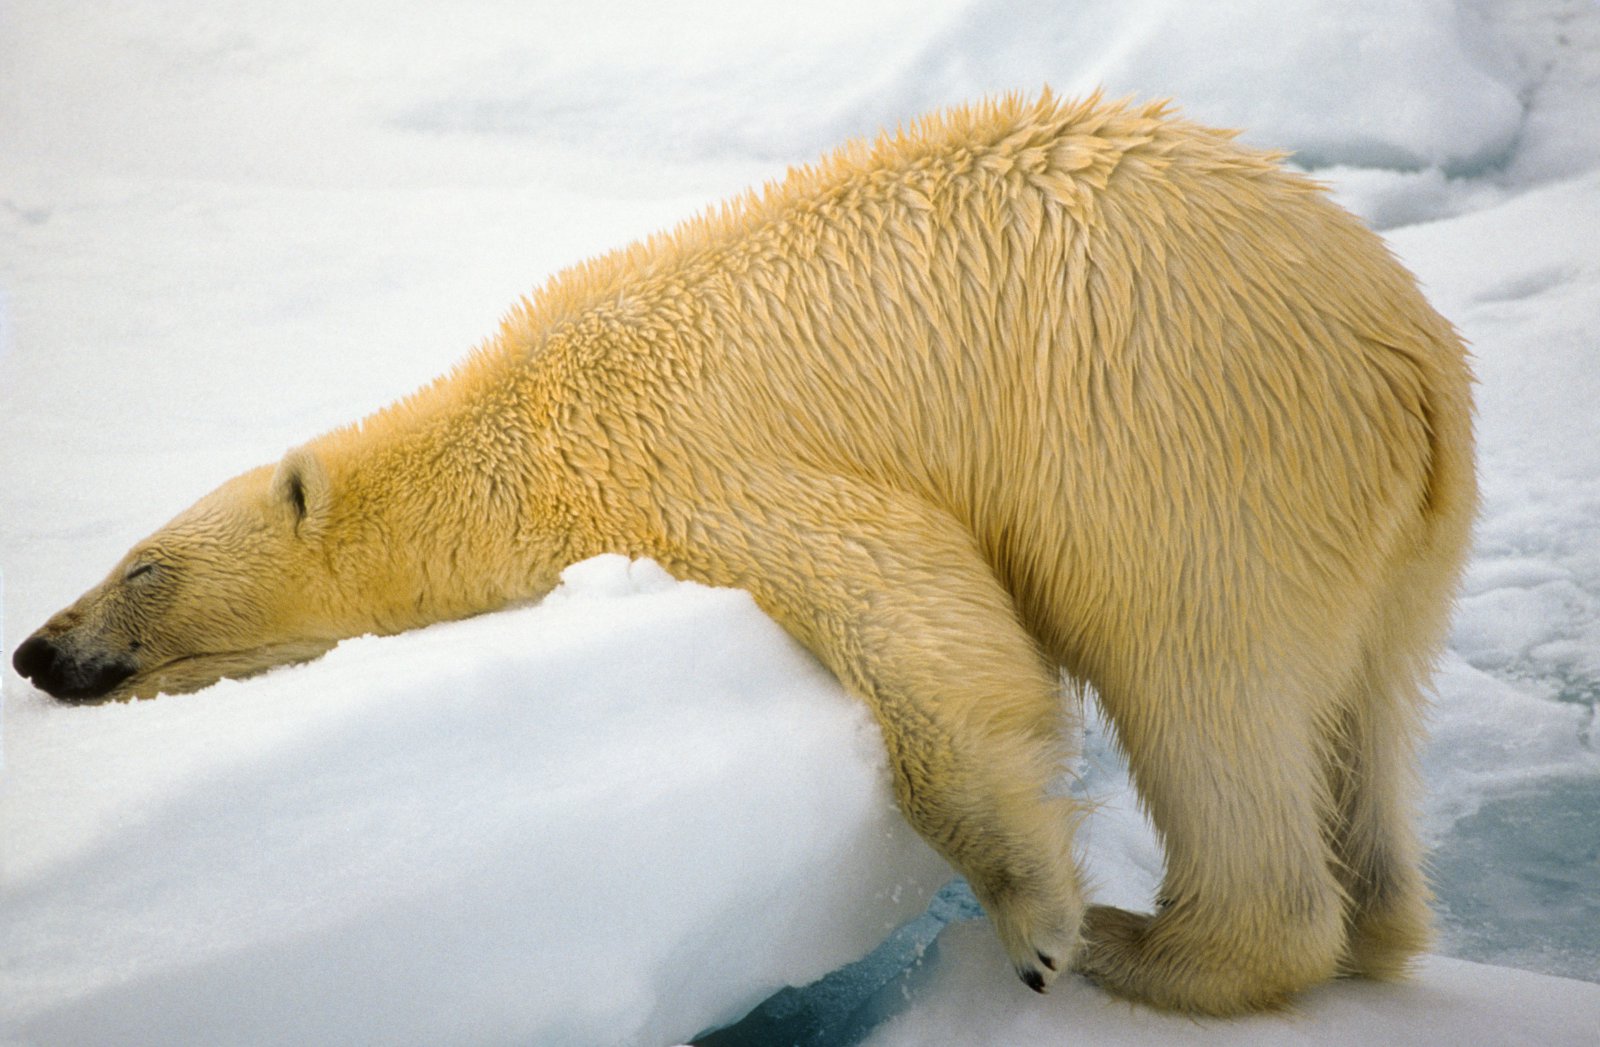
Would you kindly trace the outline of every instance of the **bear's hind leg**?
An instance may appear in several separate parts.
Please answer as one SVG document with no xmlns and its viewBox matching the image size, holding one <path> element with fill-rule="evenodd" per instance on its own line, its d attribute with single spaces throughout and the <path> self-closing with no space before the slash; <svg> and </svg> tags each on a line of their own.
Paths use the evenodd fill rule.
<svg viewBox="0 0 1600 1047">
<path fill-rule="evenodd" d="M 1166 869 L 1159 911 L 1151 916 L 1095 905 L 1086 914 L 1078 969 L 1113 993 L 1162 1008 L 1210 1015 L 1229 1015 L 1279 1006 L 1292 994 L 1335 975 L 1344 937 L 1342 893 L 1321 828 L 1329 808 L 1322 750 L 1307 704 L 1291 695 L 1224 687 L 1220 693 L 1126 703 L 1114 689 L 1101 688 L 1102 701 L 1116 726 L 1140 795 L 1166 849 Z M 1179 723 L 1170 719 L 1179 707 L 1190 710 Z"/>
<path fill-rule="evenodd" d="M 1339 722 L 1334 747 L 1333 776 L 1336 806 L 1330 835 L 1339 861 L 1338 869 L 1347 897 L 1347 946 L 1340 965 L 1341 973 L 1388 980 L 1405 974 L 1414 958 L 1428 947 L 1432 937 L 1429 892 L 1421 870 L 1420 847 L 1415 835 L 1411 798 L 1418 794 L 1415 781 L 1416 749 L 1422 733 L 1422 702 L 1418 681 L 1419 670 L 1411 659 L 1369 655 L 1361 678 Z"/>
</svg>

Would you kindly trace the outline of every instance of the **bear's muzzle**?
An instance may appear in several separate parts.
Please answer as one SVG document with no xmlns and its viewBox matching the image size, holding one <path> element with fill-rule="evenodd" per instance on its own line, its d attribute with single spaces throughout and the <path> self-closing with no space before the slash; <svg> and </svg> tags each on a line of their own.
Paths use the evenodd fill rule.
<svg viewBox="0 0 1600 1047">
<path fill-rule="evenodd" d="M 12 664 L 18 674 L 28 679 L 41 690 L 60 700 L 72 702 L 88 702 L 103 698 L 136 672 L 137 665 L 127 658 L 78 658 L 49 637 L 36 633 L 21 644 L 14 653 Z"/>
</svg>

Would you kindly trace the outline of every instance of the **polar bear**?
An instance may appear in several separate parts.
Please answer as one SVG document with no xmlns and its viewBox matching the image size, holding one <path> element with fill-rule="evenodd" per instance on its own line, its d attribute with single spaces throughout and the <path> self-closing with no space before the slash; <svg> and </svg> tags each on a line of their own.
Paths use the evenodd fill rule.
<svg viewBox="0 0 1600 1047">
<path fill-rule="evenodd" d="M 540 598 L 568 564 L 606 551 L 654 559 L 682 578 L 746 589 L 875 712 L 904 816 L 972 883 L 1022 980 L 1038 991 L 1072 968 L 1118 994 L 1165 1008 L 1224 1015 L 1265 1007 L 1336 973 L 1394 977 L 1428 941 L 1429 915 L 1411 813 L 1425 678 L 1442 640 L 1476 505 L 1469 375 L 1463 344 L 1374 235 L 1278 160 L 1150 106 L 1045 96 L 962 108 L 828 158 L 675 230 L 556 276 L 454 373 L 357 425 L 327 434 L 219 488 L 132 550 L 107 579 L 21 645 L 13 665 L 45 691 L 72 702 L 154 695 L 312 657 L 352 634 L 391 633 Z M 1063 678 L 1097 691 L 1167 855 L 1162 897 L 1152 915 L 1086 905 L 1071 841 L 1079 807 L 1050 786 L 1076 748 L 1082 710 L 1063 696 Z"/>
</svg>

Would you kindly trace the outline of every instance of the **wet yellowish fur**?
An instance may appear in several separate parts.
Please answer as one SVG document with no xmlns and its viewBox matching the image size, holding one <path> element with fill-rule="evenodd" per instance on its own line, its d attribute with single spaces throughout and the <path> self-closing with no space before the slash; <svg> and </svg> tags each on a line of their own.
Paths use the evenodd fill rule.
<svg viewBox="0 0 1600 1047">
<path fill-rule="evenodd" d="M 904 815 L 975 887 L 1021 976 L 1039 988 L 1074 966 L 1117 994 L 1169 1008 L 1222 1015 L 1270 1006 L 1336 972 L 1393 977 L 1428 940 L 1428 916 L 1410 810 L 1424 684 L 1464 556 L 1475 498 L 1468 375 L 1462 344 L 1376 237 L 1277 160 L 1151 107 L 1046 97 L 960 109 L 840 154 L 676 230 L 556 276 L 459 369 L 408 400 L 230 483 L 133 551 L 108 581 L 42 630 L 87 657 L 138 641 L 137 672 L 113 696 L 182 688 L 316 653 L 345 635 L 401 630 L 543 596 L 566 564 L 605 551 L 652 557 L 682 577 L 745 588 L 873 709 L 882 726 Z M 1075 804 L 1046 790 L 1077 744 L 1080 710 L 1060 695 L 1061 669 L 1098 691 L 1168 855 L 1162 902 L 1153 916 L 1085 905 L 1072 848 Z"/>
</svg>

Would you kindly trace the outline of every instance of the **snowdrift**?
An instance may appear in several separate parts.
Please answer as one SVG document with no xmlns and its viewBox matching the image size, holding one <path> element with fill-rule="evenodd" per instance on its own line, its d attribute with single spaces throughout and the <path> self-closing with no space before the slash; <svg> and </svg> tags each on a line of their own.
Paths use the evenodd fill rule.
<svg viewBox="0 0 1600 1047">
<path fill-rule="evenodd" d="M 48 1044 L 214 1044 L 669 1043 L 735 1020 L 786 984 L 803 985 L 865 954 L 923 907 L 950 873 L 893 809 L 878 732 L 863 709 L 741 593 L 676 582 L 654 565 L 609 557 L 577 565 L 543 605 L 393 638 L 349 641 L 319 662 L 191 695 L 98 710 L 58 710 L 48 725 L 23 724 L 36 745 L 13 755 L 0 820 L 7 828 L 0 941 L 5 943 L 0 1030 L 17 1042 Z M 71 820 L 38 825 L 28 815 L 52 805 Z"/>
</svg>

